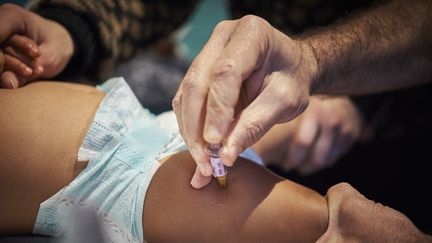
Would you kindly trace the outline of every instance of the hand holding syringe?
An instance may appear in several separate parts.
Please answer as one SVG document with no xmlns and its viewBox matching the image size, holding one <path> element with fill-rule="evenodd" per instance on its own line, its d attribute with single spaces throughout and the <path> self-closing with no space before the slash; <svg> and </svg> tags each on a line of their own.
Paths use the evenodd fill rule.
<svg viewBox="0 0 432 243">
<path fill-rule="evenodd" d="M 215 144 L 224 143 L 224 148 L 220 154 L 225 166 L 232 166 L 242 151 L 254 144 L 275 124 L 290 121 L 300 114 L 308 106 L 311 85 L 316 79 L 317 72 L 316 61 L 312 49 L 304 42 L 292 39 L 276 29 L 260 17 L 250 15 L 237 20 L 225 21 L 218 24 L 204 47 L 190 66 L 172 102 L 182 136 L 186 142 L 193 158 L 199 167 L 192 178 L 191 185 L 196 189 L 202 188 L 210 182 L 210 165 L 204 151 L 207 143 Z"/>
</svg>

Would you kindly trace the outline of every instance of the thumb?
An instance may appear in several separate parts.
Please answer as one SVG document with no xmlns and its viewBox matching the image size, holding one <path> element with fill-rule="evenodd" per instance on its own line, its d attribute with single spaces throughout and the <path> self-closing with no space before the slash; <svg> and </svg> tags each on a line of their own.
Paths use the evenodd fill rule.
<svg viewBox="0 0 432 243">
<path fill-rule="evenodd" d="M 212 178 L 212 176 L 206 176 L 202 175 L 202 174 L 198 166 L 197 166 L 194 174 L 192 178 L 190 183 L 192 187 L 196 189 L 200 189 L 206 186 L 211 182 Z"/>
<path fill-rule="evenodd" d="M 346 240 L 339 228 L 340 222 L 339 222 L 341 207 L 343 203 L 347 204 L 346 201 L 350 199 L 356 200 L 359 199 L 364 200 L 364 196 L 348 183 L 344 182 L 337 184 L 328 189 L 326 197 L 328 206 L 329 218 L 328 226 L 326 231 L 317 241 L 317 243 L 336 242 L 345 242 Z"/>
<path fill-rule="evenodd" d="M 243 151 L 254 144 L 263 137 L 266 132 L 275 124 L 285 120 L 281 114 L 292 114 L 292 112 L 285 110 L 282 105 L 278 105 L 279 102 L 277 92 L 269 87 L 267 87 L 253 102 L 242 111 L 240 113 L 231 124 L 230 131 L 231 131 L 227 137 L 226 144 L 221 153 L 221 158 L 226 166 L 232 166 L 234 162 L 242 151 Z M 292 116 L 290 116 L 290 121 Z"/>
<path fill-rule="evenodd" d="M 0 88 L 14 89 L 22 86 L 26 84 L 27 80 L 24 78 L 18 75 L 13 72 L 9 71 L 4 71 L 4 72 L 0 74 Z"/>
<path fill-rule="evenodd" d="M 227 136 L 227 140 L 225 148 L 221 153 L 221 158 L 226 166 L 232 166 L 240 153 L 257 142 L 275 124 L 292 120 L 304 111 L 308 104 L 308 100 L 298 96 L 294 95 L 290 91 L 295 90 L 278 81 L 283 79 L 275 73 L 275 80 L 270 80 L 268 85 L 255 99 L 251 104 L 241 111 L 232 124 L 230 129 L 231 133 Z"/>
</svg>

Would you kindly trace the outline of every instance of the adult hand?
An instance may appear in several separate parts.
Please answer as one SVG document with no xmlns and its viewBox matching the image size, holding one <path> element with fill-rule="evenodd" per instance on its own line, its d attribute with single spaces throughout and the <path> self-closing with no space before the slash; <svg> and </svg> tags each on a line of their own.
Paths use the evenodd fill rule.
<svg viewBox="0 0 432 243">
<path fill-rule="evenodd" d="M 291 120 L 301 113 L 308 105 L 311 83 L 317 70 L 316 61 L 309 47 L 293 40 L 277 30 L 261 18 L 254 16 L 246 16 L 238 20 L 224 21 L 216 26 L 208 42 L 193 62 L 183 80 L 173 101 L 173 107 L 176 114 L 181 133 L 194 159 L 198 165 L 196 172 L 191 182 L 193 187 L 200 188 L 208 184 L 211 178 L 212 171 L 205 149 L 207 143 L 216 144 L 223 142 L 224 148 L 221 152 L 221 158 L 225 165 L 231 166 L 240 153 L 260 139 L 274 124 Z"/>
<path fill-rule="evenodd" d="M 317 242 L 319 243 L 330 242 L 432 242 L 432 237 L 424 234 L 419 230 L 415 226 L 405 215 L 391 208 L 375 202 L 366 198 L 350 185 L 347 183 L 340 183 L 330 188 L 327 193 L 327 198 L 329 210 L 329 223 L 326 231 Z"/>
<path fill-rule="evenodd" d="M 356 142 L 360 135 L 362 123 L 360 114 L 349 98 L 340 96 L 334 97 L 324 96 L 312 97 L 308 107 L 301 115 L 291 122 L 274 126 L 254 147 L 266 162 L 272 162 L 279 166 L 286 171 L 296 169 L 299 173 L 307 175 L 332 165 L 351 148 L 354 142 Z"/>
<path fill-rule="evenodd" d="M 25 59 L 17 58 L 19 51 L 12 48 L 4 52 L 9 55 L 11 61 L 16 63 L 20 62 L 33 70 L 24 74 L 6 70 L 1 73 L 0 78 L 0 87 L 5 88 L 10 88 L 22 86 L 28 82 L 36 79 L 53 77 L 61 72 L 66 66 L 70 60 L 74 52 L 74 48 L 73 41 L 68 31 L 61 25 L 53 21 L 41 17 L 16 5 L 10 4 L 5 4 L 0 6 L 0 21 L 2 24 L 0 27 L 0 44 L 6 44 L 10 41 L 9 38 L 15 34 L 23 35 L 33 40 L 37 45 L 37 47 L 29 46 L 27 48 L 32 49 L 37 59 L 37 64 L 25 62 Z M 13 40 L 14 43 L 20 43 L 20 40 Z"/>
</svg>

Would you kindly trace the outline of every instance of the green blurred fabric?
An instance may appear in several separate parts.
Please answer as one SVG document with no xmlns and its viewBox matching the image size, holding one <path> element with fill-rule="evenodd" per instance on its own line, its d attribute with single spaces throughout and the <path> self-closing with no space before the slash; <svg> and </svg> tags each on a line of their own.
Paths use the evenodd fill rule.
<svg viewBox="0 0 432 243">
<path fill-rule="evenodd" d="M 173 35 L 176 45 L 176 55 L 189 61 L 192 61 L 207 41 L 215 25 L 222 20 L 229 19 L 231 18 L 230 12 L 228 8 L 225 0 L 201 0 L 201 2 L 197 5 L 195 10 L 188 19 L 186 23 L 181 26 Z M 0 4 L 9 3 L 13 3 L 24 6 L 28 3 L 28 0 L 0 0 Z"/>
<path fill-rule="evenodd" d="M 213 29 L 217 23 L 223 20 L 230 19 L 231 15 L 225 0 L 202 0 L 197 6 L 195 10 L 182 27 L 174 33 L 174 38 L 176 45 L 176 54 L 181 57 L 191 62 L 207 41 L 211 34 Z"/>
</svg>

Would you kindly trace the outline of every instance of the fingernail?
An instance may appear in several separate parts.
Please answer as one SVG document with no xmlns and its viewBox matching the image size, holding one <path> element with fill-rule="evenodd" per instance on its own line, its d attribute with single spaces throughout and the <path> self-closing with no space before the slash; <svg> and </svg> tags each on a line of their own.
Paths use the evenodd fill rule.
<svg viewBox="0 0 432 243">
<path fill-rule="evenodd" d="M 206 141 L 210 143 L 215 144 L 219 143 L 221 139 L 221 137 L 220 133 L 216 127 L 208 127 L 205 132 L 204 137 Z"/>
<path fill-rule="evenodd" d="M 205 163 L 200 164 L 200 170 L 202 175 L 205 176 L 211 176 L 212 174 L 212 167 L 207 163 L 209 162 L 205 162 Z"/>
<path fill-rule="evenodd" d="M 32 44 L 28 44 L 28 46 L 30 50 L 32 53 L 33 54 L 37 54 L 38 52 L 38 48 Z"/>
<path fill-rule="evenodd" d="M 12 85 L 13 89 L 15 89 L 19 86 L 18 85 L 14 80 L 10 79 L 9 80 L 10 84 Z"/>
<path fill-rule="evenodd" d="M 195 189 L 200 189 L 204 187 L 210 183 L 211 179 L 211 177 L 204 177 L 200 174 L 201 172 L 197 169 L 194 174 L 191 180 L 190 185 Z"/>
<path fill-rule="evenodd" d="M 25 67 L 24 70 L 26 74 L 27 75 L 33 74 L 31 73 L 34 71 L 31 71 L 33 70 L 27 67 Z"/>
<path fill-rule="evenodd" d="M 40 73 L 44 72 L 42 71 L 44 70 L 42 65 L 37 65 L 36 70 L 36 72 L 40 74 Z"/>
</svg>

